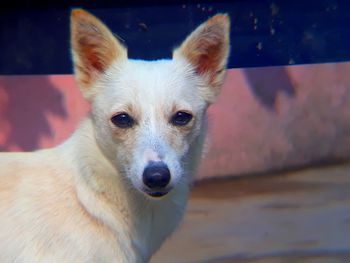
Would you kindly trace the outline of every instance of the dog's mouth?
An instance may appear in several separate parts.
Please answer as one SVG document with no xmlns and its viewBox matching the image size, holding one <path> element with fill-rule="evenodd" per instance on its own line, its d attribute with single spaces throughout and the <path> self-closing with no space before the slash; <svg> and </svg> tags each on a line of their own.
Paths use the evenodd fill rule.
<svg viewBox="0 0 350 263">
<path fill-rule="evenodd" d="M 155 198 L 159 198 L 163 197 L 168 194 L 170 190 L 165 189 L 163 190 L 150 190 L 148 189 L 144 191 L 148 196 Z"/>
</svg>

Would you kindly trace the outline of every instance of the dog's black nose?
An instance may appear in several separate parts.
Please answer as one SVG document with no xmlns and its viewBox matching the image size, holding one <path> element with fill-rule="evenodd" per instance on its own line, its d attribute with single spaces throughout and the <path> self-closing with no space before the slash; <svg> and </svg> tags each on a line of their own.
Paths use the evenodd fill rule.
<svg viewBox="0 0 350 263">
<path fill-rule="evenodd" d="M 163 188 L 169 184 L 171 178 L 170 176 L 170 172 L 167 166 L 167 165 L 162 162 L 150 162 L 144 170 L 143 175 L 143 181 L 146 186 L 153 190 L 155 189 L 159 189 Z"/>
</svg>

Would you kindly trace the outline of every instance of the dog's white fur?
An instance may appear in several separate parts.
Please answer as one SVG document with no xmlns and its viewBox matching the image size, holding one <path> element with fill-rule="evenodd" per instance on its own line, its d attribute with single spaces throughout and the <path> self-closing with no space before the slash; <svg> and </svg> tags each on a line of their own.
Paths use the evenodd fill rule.
<svg viewBox="0 0 350 263">
<path fill-rule="evenodd" d="M 181 46 L 174 51 L 173 59 L 147 62 L 127 59 L 127 51 L 99 20 L 83 10 L 73 10 L 72 15 L 72 49 L 76 77 L 83 94 L 91 104 L 91 114 L 68 140 L 55 148 L 28 153 L 0 153 L 0 262 L 147 262 L 161 244 L 174 230 L 182 218 L 189 192 L 189 185 L 200 160 L 206 127 L 205 111 L 219 91 L 223 81 L 229 46 L 229 21 L 227 15 L 218 15 L 210 19 L 191 34 Z M 160 198 L 152 198 L 144 192 L 142 174 L 147 162 L 161 160 L 169 167 L 171 178 L 168 194 Z M 118 112 L 128 112 L 136 121 L 135 127 L 123 130 L 113 125 L 109 119 Z M 175 127 L 168 121 L 177 110 L 185 110 L 195 117 L 186 127 Z"/>
</svg>

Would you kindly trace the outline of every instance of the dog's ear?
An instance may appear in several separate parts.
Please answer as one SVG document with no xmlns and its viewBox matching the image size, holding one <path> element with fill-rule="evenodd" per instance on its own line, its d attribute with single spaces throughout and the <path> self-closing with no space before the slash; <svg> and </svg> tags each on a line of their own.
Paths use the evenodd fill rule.
<svg viewBox="0 0 350 263">
<path fill-rule="evenodd" d="M 219 93 L 224 80 L 226 66 L 229 53 L 230 27 L 230 21 L 227 14 L 219 14 L 214 16 L 201 25 L 187 37 L 187 38 L 181 45 L 181 46 L 174 51 L 173 56 L 175 59 L 180 56 L 186 59 L 193 67 L 196 73 L 202 76 L 211 89 L 211 100 Z"/>
<path fill-rule="evenodd" d="M 96 17 L 85 11 L 80 9 L 73 9 L 71 13 L 71 44 L 74 67 L 76 78 L 84 97 L 89 100 L 92 98 L 96 91 L 94 91 L 92 85 L 101 74 L 103 74 L 113 61 L 124 59 L 127 59 L 127 51 L 113 35 L 111 31 L 98 19 Z"/>
</svg>

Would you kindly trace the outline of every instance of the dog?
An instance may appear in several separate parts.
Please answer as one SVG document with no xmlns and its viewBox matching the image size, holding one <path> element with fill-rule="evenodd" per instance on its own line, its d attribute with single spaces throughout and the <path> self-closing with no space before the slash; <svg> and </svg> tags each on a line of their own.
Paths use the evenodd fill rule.
<svg viewBox="0 0 350 263">
<path fill-rule="evenodd" d="M 71 12 L 71 48 L 76 81 L 84 97 L 91 104 L 91 111 L 70 138 L 58 146 L 29 153 L 0 153 L 0 262 L 120 262 L 137 263 L 148 262 L 164 241 L 176 229 L 184 214 L 192 180 L 202 155 L 207 126 L 206 113 L 208 106 L 214 102 L 223 84 L 229 52 L 230 21 L 227 14 L 218 14 L 210 18 L 190 34 L 180 46 L 173 51 L 172 59 L 149 61 L 128 59 L 127 50 L 100 20 L 85 10 L 74 8 Z"/>
</svg>

